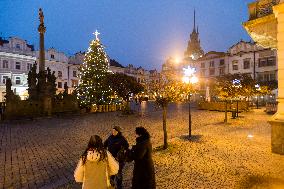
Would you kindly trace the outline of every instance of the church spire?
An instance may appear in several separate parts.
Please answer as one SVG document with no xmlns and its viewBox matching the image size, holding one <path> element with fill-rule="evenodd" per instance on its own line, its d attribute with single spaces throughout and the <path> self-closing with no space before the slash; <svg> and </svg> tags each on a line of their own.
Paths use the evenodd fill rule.
<svg viewBox="0 0 284 189">
<path fill-rule="evenodd" d="M 192 33 L 190 35 L 190 40 L 188 42 L 188 46 L 184 54 L 185 58 L 189 58 L 195 60 L 202 56 L 204 53 L 204 52 L 201 47 L 199 37 L 199 29 L 197 25 L 196 24 L 196 13 L 194 8 L 194 24 Z"/>
<path fill-rule="evenodd" d="M 194 10 L 194 26 L 193 31 L 196 31 L 195 26 L 196 26 L 195 17 L 195 8 Z"/>
</svg>

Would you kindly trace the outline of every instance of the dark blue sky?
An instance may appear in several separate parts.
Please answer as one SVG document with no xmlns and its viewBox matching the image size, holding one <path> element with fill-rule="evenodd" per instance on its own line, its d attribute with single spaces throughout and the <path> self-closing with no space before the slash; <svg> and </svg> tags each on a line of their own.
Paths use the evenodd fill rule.
<svg viewBox="0 0 284 189">
<path fill-rule="evenodd" d="M 42 6 L 44 13 L 47 30 L 46 35 L 46 48 L 53 47 L 70 55 L 80 51 L 84 51 L 88 48 L 90 40 L 94 38 L 92 34 L 97 28 L 101 34 L 100 38 L 106 49 L 109 56 L 124 65 L 132 64 L 150 69 L 156 68 L 160 70 L 162 64 L 168 56 L 182 56 L 187 46 L 187 42 L 193 27 L 193 10 L 196 9 L 197 22 L 200 32 L 201 44 L 205 52 L 212 50 L 219 51 L 225 51 L 240 39 L 251 40 L 240 24 L 248 19 L 247 4 L 254 0 L 0 0 L 0 33 L 2 37 L 17 36 L 26 40 L 31 44 L 38 48 L 38 35 L 37 30 L 38 22 L 38 8 Z"/>
</svg>

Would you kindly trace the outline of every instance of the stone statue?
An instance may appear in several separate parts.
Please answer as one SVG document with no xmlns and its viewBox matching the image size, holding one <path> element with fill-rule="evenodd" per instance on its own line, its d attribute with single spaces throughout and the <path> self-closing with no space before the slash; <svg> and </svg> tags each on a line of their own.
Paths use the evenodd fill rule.
<svg viewBox="0 0 284 189">
<path fill-rule="evenodd" d="M 29 99 L 37 99 L 38 95 L 37 90 L 37 74 L 36 72 L 37 66 L 36 62 L 32 67 L 33 68 L 29 71 L 28 76 L 28 87 Z"/>
<path fill-rule="evenodd" d="M 40 7 L 39 12 L 39 16 L 40 24 L 43 25 L 44 25 L 44 17 L 42 9 Z"/>
</svg>

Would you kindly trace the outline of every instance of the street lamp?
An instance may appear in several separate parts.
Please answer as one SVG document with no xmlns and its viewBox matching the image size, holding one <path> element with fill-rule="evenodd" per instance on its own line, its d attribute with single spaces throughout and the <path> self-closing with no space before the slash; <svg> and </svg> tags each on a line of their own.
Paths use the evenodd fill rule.
<svg viewBox="0 0 284 189">
<path fill-rule="evenodd" d="M 198 82 L 198 78 L 194 75 L 196 71 L 195 68 L 193 68 L 189 66 L 187 67 L 189 68 L 183 68 L 184 74 L 183 78 L 182 79 L 183 83 L 192 85 L 193 84 L 197 83 Z M 188 98 L 188 102 L 189 106 L 188 104 L 189 120 L 189 139 L 191 136 L 191 124 L 192 126 L 191 117 L 191 110 L 190 99 L 190 95 L 191 95 L 189 91 Z"/>
<path fill-rule="evenodd" d="M 237 88 L 237 89 L 241 87 L 242 87 L 241 82 L 239 79 L 235 79 L 231 82 L 233 83 L 233 87 Z M 234 115 L 237 115 L 232 118 L 238 117 L 238 110 L 239 112 L 238 107 L 238 98 L 236 98 L 236 114 Z"/>
<path fill-rule="evenodd" d="M 259 84 L 256 84 L 255 87 L 258 92 L 262 89 L 261 88 Z M 258 101 L 259 97 L 257 93 L 257 103 L 256 104 L 258 110 L 259 107 L 259 99 Z"/>
</svg>

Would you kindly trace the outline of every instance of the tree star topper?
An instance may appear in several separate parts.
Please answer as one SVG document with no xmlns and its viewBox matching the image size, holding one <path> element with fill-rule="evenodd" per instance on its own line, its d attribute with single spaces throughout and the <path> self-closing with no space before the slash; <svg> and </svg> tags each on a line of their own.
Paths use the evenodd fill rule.
<svg viewBox="0 0 284 189">
<path fill-rule="evenodd" d="M 97 30 L 93 33 L 96 37 L 96 40 L 99 40 L 98 35 L 100 35 L 100 34 Z"/>
</svg>

